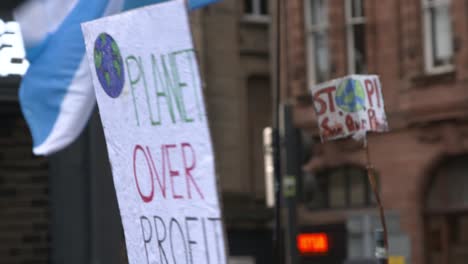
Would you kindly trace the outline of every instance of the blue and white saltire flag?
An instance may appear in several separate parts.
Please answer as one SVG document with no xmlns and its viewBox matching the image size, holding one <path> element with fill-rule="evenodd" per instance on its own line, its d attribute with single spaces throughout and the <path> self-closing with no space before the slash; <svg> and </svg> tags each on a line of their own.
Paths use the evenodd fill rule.
<svg viewBox="0 0 468 264">
<path fill-rule="evenodd" d="M 33 152 L 37 155 L 48 155 L 58 151 L 72 143 L 79 135 L 85 126 L 94 107 L 95 100 L 91 77 L 85 57 L 85 47 L 80 25 L 81 23 L 130 9 L 164 1 L 166 0 L 29 0 L 14 11 L 15 20 L 20 23 L 30 66 L 23 78 L 19 92 L 19 98 L 22 110 L 31 132 L 33 139 Z M 189 9 L 195 9 L 220 0 L 189 0 Z"/>
</svg>

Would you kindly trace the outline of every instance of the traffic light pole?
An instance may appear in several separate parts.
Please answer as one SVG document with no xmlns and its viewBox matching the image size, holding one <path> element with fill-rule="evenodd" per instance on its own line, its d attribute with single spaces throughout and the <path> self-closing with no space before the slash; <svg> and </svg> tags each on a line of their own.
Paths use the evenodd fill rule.
<svg viewBox="0 0 468 264">
<path fill-rule="evenodd" d="M 276 75 L 274 88 L 273 109 L 274 116 L 273 121 L 273 129 L 272 133 L 273 139 L 273 146 L 274 176 L 275 204 L 275 217 L 273 235 L 273 259 L 276 264 L 282 264 L 283 260 L 282 226 L 281 222 L 282 216 L 282 194 L 281 161 L 281 148 L 279 128 L 280 126 L 280 102 L 281 70 L 281 0 L 276 0 L 276 43 L 275 52 L 276 56 L 275 67 L 276 67 L 275 72 Z"/>
<path fill-rule="evenodd" d="M 273 255 L 275 263 L 279 264 L 283 264 L 283 254 L 282 231 L 282 193 L 282 186 L 280 158 L 280 134 L 278 128 L 273 128 L 273 142 L 274 164 L 274 176 L 275 182 L 274 186 L 275 194 L 275 217 L 273 237 Z"/>
<path fill-rule="evenodd" d="M 283 121 L 282 123 L 283 127 L 282 132 L 284 146 L 285 162 L 285 176 L 283 179 L 283 195 L 285 198 L 285 205 L 287 209 L 287 222 L 285 226 L 288 258 L 286 263 L 291 264 L 298 264 L 298 254 L 296 236 L 297 238 L 297 210 L 296 206 L 297 202 L 297 180 L 299 173 L 299 167 L 297 166 L 299 145 L 298 140 L 298 133 L 296 128 L 294 127 L 293 120 L 292 106 L 286 103 L 283 107 Z"/>
</svg>

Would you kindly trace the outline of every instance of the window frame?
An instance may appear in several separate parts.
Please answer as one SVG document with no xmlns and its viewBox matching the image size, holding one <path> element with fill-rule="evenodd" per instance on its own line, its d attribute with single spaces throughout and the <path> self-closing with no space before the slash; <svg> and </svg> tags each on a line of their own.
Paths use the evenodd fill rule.
<svg viewBox="0 0 468 264">
<path fill-rule="evenodd" d="M 375 200 L 373 191 L 368 179 L 367 170 L 361 166 L 352 164 L 346 164 L 337 167 L 325 168 L 319 171 L 315 174 L 316 188 L 315 192 L 320 192 L 320 196 L 316 196 L 318 200 L 305 201 L 305 205 L 308 210 L 315 211 L 350 210 L 374 208 L 378 205 Z M 331 181 L 332 173 L 339 173 L 341 178 L 343 176 L 344 184 L 344 193 L 345 197 L 344 206 L 332 206 L 330 201 Z M 354 170 L 361 172 L 362 182 L 364 190 L 364 195 L 362 204 L 352 203 L 352 193 L 353 192 L 351 180 Z M 377 188 L 380 189 L 380 179 L 379 175 L 376 175 Z"/>
<path fill-rule="evenodd" d="M 261 23 L 269 23 L 270 21 L 270 17 L 268 13 L 269 10 L 267 10 L 267 14 L 262 14 L 261 11 L 261 2 L 262 0 L 250 0 L 252 5 L 251 7 L 253 12 L 249 13 L 245 12 L 245 6 L 242 12 L 243 14 L 243 20 L 248 22 Z M 268 3 L 269 0 L 264 0 Z M 244 5 L 245 5 L 245 1 L 244 0 Z"/>
<path fill-rule="evenodd" d="M 352 10 L 352 6 L 355 2 L 355 0 L 344 0 L 345 17 L 346 37 L 347 59 L 347 64 L 348 74 L 356 74 L 355 59 L 356 58 L 354 50 L 355 34 L 354 36 L 353 26 L 361 24 L 365 26 L 367 21 L 365 14 L 360 17 L 353 17 Z M 363 10 L 365 10 L 365 0 L 361 0 L 363 6 Z M 367 49 L 366 52 L 365 56 L 367 56 Z"/>
<path fill-rule="evenodd" d="M 450 11 L 451 4 L 451 0 L 421 0 L 422 16 L 422 25 L 424 45 L 424 69 L 427 74 L 439 74 L 451 72 L 455 70 L 455 65 L 453 61 L 449 64 L 445 64 L 440 66 L 436 66 L 435 63 L 433 51 L 434 44 L 432 40 L 433 38 L 433 34 L 431 24 L 431 9 L 439 6 L 448 5 Z M 453 27 L 451 27 L 451 40 L 453 45 Z M 450 13 L 450 18 L 452 18 L 452 14 Z M 449 22 L 452 23 L 452 20 Z"/>
<path fill-rule="evenodd" d="M 305 26 L 305 35 L 307 58 L 307 72 L 308 84 L 311 86 L 324 81 L 318 81 L 318 77 L 316 73 L 315 54 L 314 35 L 319 32 L 323 32 L 327 37 L 328 42 L 329 19 L 329 8 L 328 10 L 329 1 L 325 0 L 325 21 L 320 21 L 316 24 L 313 23 L 312 18 L 312 9 L 311 2 L 316 0 L 304 0 L 304 12 L 305 20 L 304 18 Z M 330 57 L 329 46 L 327 46 L 327 51 L 329 60 L 328 63 L 331 67 L 330 61 Z M 331 72 L 328 73 L 330 76 Z"/>
</svg>

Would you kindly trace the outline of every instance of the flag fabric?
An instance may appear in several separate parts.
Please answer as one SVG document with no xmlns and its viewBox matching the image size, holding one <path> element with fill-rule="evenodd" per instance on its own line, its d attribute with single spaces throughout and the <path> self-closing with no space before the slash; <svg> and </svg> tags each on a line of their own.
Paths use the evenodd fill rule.
<svg viewBox="0 0 468 264">
<path fill-rule="evenodd" d="M 37 155 L 47 155 L 57 152 L 72 143 L 79 135 L 87 123 L 95 104 L 95 98 L 89 68 L 85 59 L 85 47 L 80 24 L 94 19 L 150 4 L 164 2 L 164 0 L 29 0 L 14 10 L 14 19 L 20 23 L 30 66 L 23 78 L 20 86 L 19 97 L 22 111 L 30 129 L 33 140 L 33 152 Z M 220 0 L 189 0 L 189 9 L 195 9 Z"/>
</svg>

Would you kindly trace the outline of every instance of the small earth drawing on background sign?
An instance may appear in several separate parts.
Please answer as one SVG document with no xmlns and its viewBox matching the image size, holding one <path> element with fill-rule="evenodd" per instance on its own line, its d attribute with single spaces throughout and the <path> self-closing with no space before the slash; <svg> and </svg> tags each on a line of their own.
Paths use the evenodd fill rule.
<svg viewBox="0 0 468 264">
<path fill-rule="evenodd" d="M 364 89 L 361 83 L 357 80 L 349 79 L 342 82 L 339 86 L 336 92 L 335 97 L 335 101 L 339 108 L 340 108 L 346 112 L 356 112 L 365 109 L 365 93 Z"/>
<path fill-rule="evenodd" d="M 121 94 L 125 81 L 123 61 L 119 48 L 115 40 L 107 33 L 101 33 L 96 39 L 94 47 L 94 62 L 98 79 L 106 94 L 113 98 L 117 98 Z"/>
</svg>

